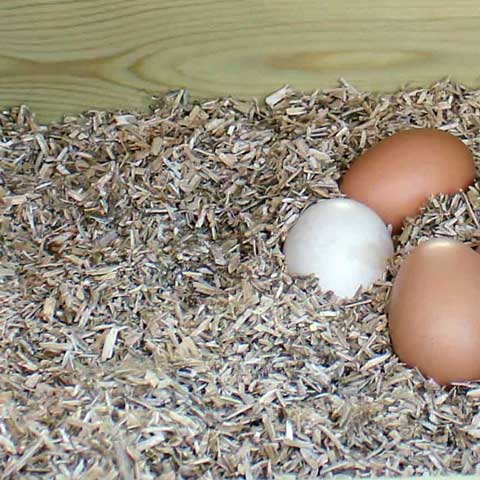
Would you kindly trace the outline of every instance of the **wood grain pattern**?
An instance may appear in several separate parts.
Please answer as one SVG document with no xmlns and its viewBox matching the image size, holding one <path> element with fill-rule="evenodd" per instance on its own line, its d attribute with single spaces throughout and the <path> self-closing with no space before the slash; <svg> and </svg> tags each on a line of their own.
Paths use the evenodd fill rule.
<svg viewBox="0 0 480 480">
<path fill-rule="evenodd" d="M 11 106 L 26 102 L 43 122 L 89 108 L 143 109 L 148 104 L 152 95 L 179 88 L 186 88 L 196 97 L 232 95 L 242 98 L 261 97 L 286 83 L 306 91 L 333 86 L 342 78 L 362 89 L 389 91 L 404 85 L 425 85 L 446 76 L 470 85 L 477 85 L 480 77 L 476 65 L 480 63 L 480 3 L 475 0 L 406 0 L 402 1 L 348 0 L 22 0 L 2 0 L 0 7 L 0 106 Z"/>
</svg>

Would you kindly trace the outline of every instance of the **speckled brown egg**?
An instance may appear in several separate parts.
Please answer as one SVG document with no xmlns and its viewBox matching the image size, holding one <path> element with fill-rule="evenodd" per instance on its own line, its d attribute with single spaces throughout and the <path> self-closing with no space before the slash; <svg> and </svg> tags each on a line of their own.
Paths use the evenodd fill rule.
<svg viewBox="0 0 480 480">
<path fill-rule="evenodd" d="M 418 214 L 421 207 L 429 197 L 440 193 L 451 194 L 465 188 L 474 181 L 475 169 L 472 153 L 464 143 L 452 134 L 436 129 L 419 128 L 401 131 L 385 139 L 366 151 L 355 160 L 343 178 L 340 187 L 341 191 L 349 197 L 367 205 L 379 214 L 386 223 L 392 225 L 394 233 L 399 233 L 406 217 L 412 217 Z"/>
<path fill-rule="evenodd" d="M 446 385 L 456 382 L 480 379 L 480 255 L 468 246 L 454 240 L 446 239 L 432 239 L 417 246 L 404 260 L 394 281 L 388 307 L 388 322 L 393 349 L 401 360 L 410 366 L 416 367 L 427 377 L 432 377 L 438 384 Z"/>
</svg>

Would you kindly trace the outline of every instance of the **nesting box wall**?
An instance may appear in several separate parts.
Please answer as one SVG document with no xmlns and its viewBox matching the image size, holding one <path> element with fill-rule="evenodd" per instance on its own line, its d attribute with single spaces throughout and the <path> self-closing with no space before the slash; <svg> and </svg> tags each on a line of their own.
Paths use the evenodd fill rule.
<svg viewBox="0 0 480 480">
<path fill-rule="evenodd" d="M 49 120 L 90 108 L 144 108 L 152 95 L 179 88 L 187 88 L 192 95 L 200 97 L 231 95 L 238 97 L 263 96 L 286 82 L 299 89 L 310 90 L 333 86 L 342 78 L 362 89 L 387 91 L 406 85 L 426 85 L 445 76 L 472 85 L 479 79 L 473 65 L 478 64 L 480 53 L 478 49 L 480 8 L 475 0 L 456 2 L 444 0 L 414 0 L 377 2 L 373 0 L 238 1 L 232 0 L 200 1 L 180 0 L 119 0 L 26 2 L 22 0 L 4 0 L 0 7 L 0 106 L 5 107 L 25 103 L 37 112 L 40 120 Z"/>
</svg>

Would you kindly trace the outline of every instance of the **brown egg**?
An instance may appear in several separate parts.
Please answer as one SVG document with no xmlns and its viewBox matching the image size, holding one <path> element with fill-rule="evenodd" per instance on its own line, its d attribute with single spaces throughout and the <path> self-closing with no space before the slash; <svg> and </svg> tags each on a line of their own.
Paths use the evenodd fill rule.
<svg viewBox="0 0 480 480">
<path fill-rule="evenodd" d="M 409 366 L 416 367 L 426 376 L 432 378 L 442 385 L 447 385 L 453 382 L 475 380 L 480 380 L 480 255 L 464 244 L 448 239 L 434 239 L 422 243 L 409 254 L 403 263 L 394 282 L 388 307 L 388 321 L 393 348 L 399 358 Z"/>
<path fill-rule="evenodd" d="M 349 197 L 367 205 L 378 213 L 387 224 L 392 224 L 394 234 L 399 232 L 406 217 L 412 217 L 419 213 L 421 206 L 431 196 L 439 193 L 452 194 L 472 183 L 475 176 L 475 168 L 472 153 L 464 143 L 449 133 L 434 129 L 413 129 L 399 132 L 373 146 L 355 160 L 341 182 L 340 190 Z"/>
</svg>

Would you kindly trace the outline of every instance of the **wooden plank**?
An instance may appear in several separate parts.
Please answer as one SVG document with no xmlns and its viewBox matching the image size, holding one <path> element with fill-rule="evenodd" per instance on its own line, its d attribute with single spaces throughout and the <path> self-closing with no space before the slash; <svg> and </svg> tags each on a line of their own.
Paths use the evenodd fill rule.
<svg viewBox="0 0 480 480">
<path fill-rule="evenodd" d="M 242 98 L 260 97 L 286 83 L 306 91 L 333 86 L 342 78 L 362 89 L 390 91 L 406 84 L 425 85 L 447 76 L 470 85 L 477 85 L 479 80 L 480 3 L 475 0 L 385 0 L 179 0 L 1 0 L 0 7 L 0 106 L 8 106 L 26 103 L 45 121 L 88 108 L 144 109 L 152 95 L 179 88 L 187 88 L 196 97 L 232 95 Z"/>
</svg>

